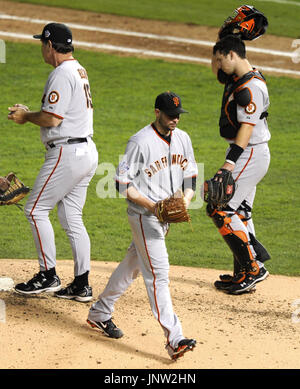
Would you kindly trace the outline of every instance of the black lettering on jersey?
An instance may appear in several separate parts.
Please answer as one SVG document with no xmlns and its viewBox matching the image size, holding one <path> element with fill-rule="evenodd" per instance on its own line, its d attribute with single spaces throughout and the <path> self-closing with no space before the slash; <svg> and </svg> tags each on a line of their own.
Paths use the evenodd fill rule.
<svg viewBox="0 0 300 389">
<path fill-rule="evenodd" d="M 162 170 L 168 167 L 168 160 L 166 156 L 164 156 L 159 160 L 156 161 L 152 164 L 150 164 L 149 168 L 144 169 L 145 174 L 147 174 L 149 178 L 150 178 L 157 173 Z M 172 165 L 179 165 L 182 170 L 186 169 L 188 165 L 188 159 L 183 156 L 184 155 L 178 154 L 172 154 L 171 161 Z"/>
<path fill-rule="evenodd" d="M 46 96 L 46 94 L 44 94 L 41 101 L 42 103 L 43 104 L 44 104 Z"/>
<path fill-rule="evenodd" d="M 153 165 L 150 165 L 150 168 L 153 174 L 157 173 L 157 171 Z"/>
<path fill-rule="evenodd" d="M 164 169 L 165 168 L 168 166 L 168 161 L 166 156 L 165 156 L 161 158 L 161 161 Z"/>
<path fill-rule="evenodd" d="M 159 161 L 155 161 L 155 165 L 158 171 L 162 169 L 161 165 Z"/>
<path fill-rule="evenodd" d="M 143 170 L 145 171 L 145 172 L 148 176 L 150 179 L 152 176 L 152 174 L 150 170 L 148 169 Z"/>
<path fill-rule="evenodd" d="M 182 170 L 185 170 L 187 168 L 188 164 L 188 160 L 186 158 L 182 160 L 180 165 L 181 165 Z"/>
</svg>

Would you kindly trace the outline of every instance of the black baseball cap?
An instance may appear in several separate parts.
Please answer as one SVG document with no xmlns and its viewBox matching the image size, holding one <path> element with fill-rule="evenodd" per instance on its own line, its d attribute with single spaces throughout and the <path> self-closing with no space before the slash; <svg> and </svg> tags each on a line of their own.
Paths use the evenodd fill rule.
<svg viewBox="0 0 300 389">
<path fill-rule="evenodd" d="M 166 114 L 170 116 L 174 116 L 183 113 L 188 113 L 188 111 L 184 110 L 182 107 L 181 103 L 181 99 L 178 95 L 173 92 L 167 91 L 157 96 L 156 100 L 155 101 L 155 108 L 156 108 L 162 111 Z"/>
<path fill-rule="evenodd" d="M 42 40 L 43 41 L 49 41 L 49 39 L 52 43 L 56 43 L 66 45 L 71 45 L 72 43 L 72 33 L 71 31 L 66 25 L 58 23 L 48 23 L 43 29 L 42 34 L 38 35 L 34 35 L 33 38 Z"/>
</svg>

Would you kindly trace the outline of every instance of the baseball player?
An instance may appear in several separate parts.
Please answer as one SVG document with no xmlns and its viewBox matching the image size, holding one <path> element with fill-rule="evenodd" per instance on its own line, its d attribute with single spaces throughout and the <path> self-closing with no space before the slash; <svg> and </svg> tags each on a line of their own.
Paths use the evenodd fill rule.
<svg viewBox="0 0 300 389">
<path fill-rule="evenodd" d="M 87 322 L 93 327 L 101 330 L 110 337 L 119 338 L 123 335 L 122 331 L 113 323 L 111 319 L 115 304 L 119 297 L 124 293 L 140 272 L 143 276 L 153 314 L 161 326 L 167 341 L 166 348 L 171 358 L 176 359 L 195 347 L 196 341 L 192 339 L 187 339 L 183 336 L 180 322 L 173 310 L 169 287 L 169 263 L 165 240 L 169 225 L 160 222 L 155 215 L 155 204 L 160 200 L 164 199 L 183 187 L 186 202 L 188 206 L 194 194 L 197 172 L 197 167 L 190 138 L 187 133 L 177 128 L 181 113 L 187 112 L 182 108 L 180 97 L 172 92 L 166 92 L 157 96 L 155 103 L 155 121 L 142 129 L 130 138 L 124 156 L 117 169 L 115 180 L 117 185 L 117 189 L 127 197 L 128 207 L 128 218 L 132 233 L 132 242 L 125 257 L 113 273 L 107 285 L 97 301 L 90 309 Z"/>
<path fill-rule="evenodd" d="M 236 183 L 236 192 L 226 208 L 219 210 L 208 206 L 207 211 L 231 250 L 234 258 L 234 276 L 220 275 L 221 280 L 214 283 L 217 288 L 233 294 L 240 294 L 251 290 L 257 282 L 264 280 L 269 274 L 262 263 L 270 258 L 268 252 L 256 238 L 252 215 L 252 209 L 257 185 L 267 173 L 270 161 L 270 155 L 268 144 L 270 137 L 267 120 L 269 103 L 269 97 L 265 79 L 259 71 L 253 68 L 246 57 L 245 43 L 238 36 L 227 35 L 218 41 L 213 48 L 213 70 L 218 76 L 219 81 L 225 84 L 222 103 L 221 114 L 219 122 L 220 134 L 229 144 L 226 154 L 226 160 L 221 168 L 231 171 Z"/>
<path fill-rule="evenodd" d="M 84 302 L 92 300 L 92 290 L 88 282 L 88 276 L 90 268 L 90 240 L 82 220 L 82 210 L 85 203 L 88 185 L 94 174 L 98 163 L 98 154 L 92 138 L 93 134 L 93 108 L 87 72 L 73 56 L 72 33 L 66 25 L 55 23 L 45 25 L 41 35 L 34 35 L 35 39 L 41 40 L 43 58 L 46 62 L 54 67 L 46 83 L 42 100 L 41 110 L 37 112 L 31 112 L 26 106 L 19 104 L 9 108 L 10 112 L 8 119 L 20 124 L 30 122 L 40 127 L 41 140 L 47 150 L 44 162 L 25 207 L 25 213 L 31 225 L 38 256 L 40 271 L 30 280 L 15 286 L 16 291 L 25 295 L 37 294 L 43 292 L 55 292 L 58 297 Z M 60 222 L 68 237 L 71 245 L 75 264 L 74 268 L 75 278 L 73 282 L 66 287 L 62 289 L 60 280 L 56 272 L 56 251 L 54 239 L 54 232 L 49 217 L 49 213 L 56 205 Z"/>
</svg>

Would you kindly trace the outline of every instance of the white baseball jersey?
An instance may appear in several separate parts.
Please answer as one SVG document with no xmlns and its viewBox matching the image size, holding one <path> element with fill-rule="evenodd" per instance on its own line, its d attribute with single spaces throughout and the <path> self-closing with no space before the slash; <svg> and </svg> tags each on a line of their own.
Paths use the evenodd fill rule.
<svg viewBox="0 0 300 389">
<path fill-rule="evenodd" d="M 254 125 L 253 131 L 251 137 L 249 141 L 250 144 L 256 144 L 265 142 L 269 141 L 271 137 L 266 118 L 260 119 L 261 114 L 267 111 L 270 103 L 269 100 L 268 90 L 266 84 L 263 80 L 256 78 L 251 78 L 247 83 L 243 85 L 243 88 L 246 87 L 249 89 L 252 97 L 250 104 L 245 107 L 241 107 L 240 105 L 237 105 L 237 119 L 239 123 L 245 123 L 249 124 Z"/>
<path fill-rule="evenodd" d="M 189 135 L 185 132 L 177 128 L 171 132 L 171 140 L 170 144 L 163 138 L 160 135 L 151 123 L 142 129 L 130 138 L 124 156 L 117 169 L 115 180 L 119 182 L 120 186 L 125 185 L 124 190 L 128 184 L 133 184 L 142 195 L 155 202 L 166 198 L 174 193 L 182 187 L 183 180 L 197 176 L 198 172 L 191 142 Z M 141 214 L 148 212 L 146 209 L 128 200 L 129 209 Z"/>
<path fill-rule="evenodd" d="M 47 150 L 44 163 L 36 180 L 25 207 L 25 213 L 31 225 L 40 265 L 42 271 L 48 270 L 56 266 L 56 252 L 53 228 L 49 218 L 49 212 L 57 205 L 59 221 L 69 237 L 75 264 L 74 270 L 76 276 L 83 274 L 90 270 L 90 240 L 82 219 L 82 210 L 85 204 L 88 185 L 96 170 L 98 162 L 98 155 L 96 147 L 92 139 L 93 129 L 93 109 L 87 74 L 84 68 L 75 60 L 66 60 L 53 70 L 49 76 L 45 87 L 41 110 L 56 116 L 63 121 L 56 127 L 40 127 L 41 139 Z M 66 142 L 73 137 L 73 143 Z"/>
<path fill-rule="evenodd" d="M 71 59 L 63 62 L 50 73 L 44 91 L 41 110 L 54 115 L 63 120 L 59 126 L 50 128 L 45 128 L 41 127 L 41 139 L 45 146 L 48 142 L 61 139 L 72 138 L 83 138 L 93 135 L 93 110 L 89 83 L 86 70 L 81 66 L 77 60 Z"/>
<path fill-rule="evenodd" d="M 184 338 L 180 321 L 173 310 L 172 302 L 169 287 L 169 262 L 165 239 L 168 229 L 168 224 L 159 222 L 155 215 L 127 199 L 129 205 L 128 210 L 128 218 L 132 232 L 132 243 L 125 257 L 113 273 L 105 289 L 99 296 L 98 301 L 93 304 L 89 312 L 89 320 L 100 321 L 110 320 L 116 302 L 134 280 L 140 271 L 143 276 L 151 308 L 154 316 L 158 321 L 162 328 L 167 341 L 166 348 L 171 358 L 179 342 Z M 177 191 L 189 178 L 195 177 L 198 173 L 190 138 L 187 133 L 177 128 L 171 132 L 170 143 L 158 133 L 153 124 L 145 127 L 130 138 L 123 158 L 118 167 L 115 179 L 119 182 L 120 193 L 124 191 L 128 185 L 133 185 L 142 195 L 155 202 L 165 198 Z"/>
</svg>

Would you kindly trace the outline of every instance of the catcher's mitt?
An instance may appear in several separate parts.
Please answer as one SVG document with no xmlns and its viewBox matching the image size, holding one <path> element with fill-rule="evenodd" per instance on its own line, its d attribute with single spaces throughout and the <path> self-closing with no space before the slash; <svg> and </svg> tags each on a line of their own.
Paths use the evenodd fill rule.
<svg viewBox="0 0 300 389">
<path fill-rule="evenodd" d="M 18 179 L 14 173 L 10 173 L 5 177 L 0 177 L 0 205 L 9 205 L 16 204 L 26 196 L 30 190 L 30 188 L 26 186 Z"/>
<path fill-rule="evenodd" d="M 235 182 L 230 171 L 226 169 L 220 169 L 212 179 L 204 181 L 204 199 L 208 204 L 214 208 L 219 209 L 224 208 L 232 198 L 235 192 Z"/>
<path fill-rule="evenodd" d="M 243 40 L 254 40 L 258 38 L 265 33 L 268 26 L 268 21 L 265 15 L 261 12 L 252 6 L 247 5 L 243 5 L 234 10 L 233 15 L 227 18 L 218 33 L 220 39 L 230 34 L 238 36 Z"/>
<path fill-rule="evenodd" d="M 169 197 L 163 200 L 157 202 L 155 208 L 155 214 L 161 223 L 177 223 L 190 221 L 190 216 L 187 210 L 182 192 L 180 191 Z"/>
</svg>

